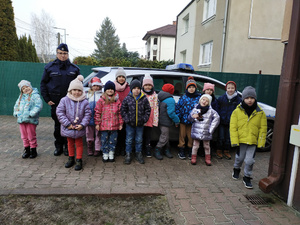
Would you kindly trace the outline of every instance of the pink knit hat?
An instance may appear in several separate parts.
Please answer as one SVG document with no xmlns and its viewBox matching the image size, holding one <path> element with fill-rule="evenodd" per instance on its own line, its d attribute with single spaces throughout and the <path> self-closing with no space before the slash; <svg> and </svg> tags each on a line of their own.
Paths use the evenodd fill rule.
<svg viewBox="0 0 300 225">
<path fill-rule="evenodd" d="M 204 83 L 203 92 L 208 89 L 210 89 L 214 91 L 214 89 L 215 85 L 211 83 Z"/>
<path fill-rule="evenodd" d="M 153 86 L 151 87 L 154 87 L 153 80 L 153 78 L 149 75 L 151 74 L 145 74 L 143 81 L 142 87 L 144 87 L 144 85 L 149 84 Z"/>
</svg>

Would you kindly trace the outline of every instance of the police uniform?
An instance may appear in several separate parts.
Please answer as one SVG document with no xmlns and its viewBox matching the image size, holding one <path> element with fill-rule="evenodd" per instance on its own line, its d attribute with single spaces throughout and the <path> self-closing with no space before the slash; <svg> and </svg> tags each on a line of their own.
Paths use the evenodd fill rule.
<svg viewBox="0 0 300 225">
<path fill-rule="evenodd" d="M 42 77 L 40 86 L 41 94 L 45 102 L 47 103 L 50 101 L 54 102 L 55 104 L 51 106 L 51 116 L 55 123 L 54 132 L 55 141 L 55 145 L 56 151 L 55 149 L 54 155 L 60 155 L 63 151 L 64 144 L 67 147 L 67 143 L 65 138 L 61 136 L 60 131 L 60 124 L 57 118 L 56 113 L 56 109 L 61 99 L 66 96 L 67 92 L 70 82 L 76 78 L 80 73 L 80 68 L 74 64 L 68 59 L 65 61 L 60 61 L 59 59 L 55 59 L 54 61 L 49 63 L 45 66 L 43 75 Z M 58 47 L 57 49 L 68 52 L 68 48 L 67 45 L 62 43 Z M 65 155 L 67 155 L 67 149 L 65 151 Z"/>
</svg>

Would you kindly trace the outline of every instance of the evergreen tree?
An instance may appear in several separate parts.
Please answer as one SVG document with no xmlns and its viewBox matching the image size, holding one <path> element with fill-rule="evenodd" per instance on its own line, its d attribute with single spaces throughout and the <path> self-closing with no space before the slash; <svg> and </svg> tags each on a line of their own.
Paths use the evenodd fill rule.
<svg viewBox="0 0 300 225">
<path fill-rule="evenodd" d="M 118 35 L 115 34 L 116 30 L 113 25 L 111 21 L 107 16 L 103 21 L 100 30 L 96 32 L 96 37 L 95 35 L 94 41 L 97 47 L 98 48 L 94 50 L 94 52 L 92 56 L 96 58 L 97 60 L 101 60 L 105 59 L 109 57 L 113 57 L 114 52 L 119 50 L 120 48 L 119 39 Z"/>
<path fill-rule="evenodd" d="M 18 40 L 16 32 L 15 24 L 14 19 L 14 13 L 11 0 L 1 0 L 0 3 L 0 56 L 0 60 L 5 61 L 13 61 L 17 60 L 17 44 Z"/>
<path fill-rule="evenodd" d="M 36 51 L 35 46 L 33 45 L 31 37 L 29 36 L 28 40 L 25 34 L 19 38 L 17 48 L 18 56 L 17 60 L 23 62 L 39 62 Z"/>
</svg>

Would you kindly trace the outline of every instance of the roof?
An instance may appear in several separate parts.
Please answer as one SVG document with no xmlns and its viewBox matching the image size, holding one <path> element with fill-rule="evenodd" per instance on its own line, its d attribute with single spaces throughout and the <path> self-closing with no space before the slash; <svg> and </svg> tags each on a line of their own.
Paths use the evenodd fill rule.
<svg viewBox="0 0 300 225">
<path fill-rule="evenodd" d="M 159 36 L 176 37 L 176 25 L 172 25 L 170 24 L 165 26 L 149 31 L 148 30 L 145 36 L 141 39 L 146 41 L 149 37 L 154 35 Z"/>
</svg>

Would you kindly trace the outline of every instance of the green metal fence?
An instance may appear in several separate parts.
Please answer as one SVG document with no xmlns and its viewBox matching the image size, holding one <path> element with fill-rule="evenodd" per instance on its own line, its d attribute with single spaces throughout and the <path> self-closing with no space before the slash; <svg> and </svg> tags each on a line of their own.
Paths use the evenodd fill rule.
<svg viewBox="0 0 300 225">
<path fill-rule="evenodd" d="M 4 61 L 0 61 L 0 115 L 13 115 L 13 108 L 16 101 L 20 93 L 20 91 L 17 85 L 22 79 L 27 80 L 31 82 L 32 86 L 38 88 L 40 91 L 40 81 L 43 73 L 44 67 L 47 64 L 41 63 L 19 62 Z M 79 65 L 81 74 L 85 77 L 91 73 L 91 69 L 96 66 L 85 66 Z M 40 114 L 40 116 L 46 117 L 50 116 L 50 106 L 43 101 L 43 108 Z"/>
<path fill-rule="evenodd" d="M 15 62 L 7 61 L 0 61 L 0 115 L 12 115 L 13 111 L 13 107 L 18 97 L 20 92 L 17 84 L 23 79 L 29 80 L 32 84 L 33 87 L 40 89 L 40 82 L 43 72 L 45 64 L 43 63 Z M 224 82 L 225 83 L 229 80 L 234 80 L 237 84 L 238 90 L 242 91 L 244 87 L 250 85 L 256 88 L 259 101 L 263 102 L 275 107 L 276 105 L 280 76 L 276 75 L 243 74 L 235 73 L 229 73 L 207 72 L 197 71 L 197 73 L 203 74 L 214 78 Z M 96 66 L 85 66 L 79 65 L 82 75 L 85 77 L 91 73 L 91 69 Z M 44 101 L 43 108 L 40 115 L 45 117 L 50 116 L 50 107 Z"/>
<path fill-rule="evenodd" d="M 197 73 L 211 77 L 221 81 L 225 83 L 228 81 L 234 81 L 237 85 L 237 89 L 242 92 L 243 89 L 247 86 L 251 86 L 255 87 L 257 93 L 257 97 L 258 101 L 268 104 L 274 107 L 276 107 L 278 91 L 280 76 L 278 75 L 268 75 L 256 74 L 234 73 L 209 72 L 205 71 L 197 71 Z"/>
</svg>

